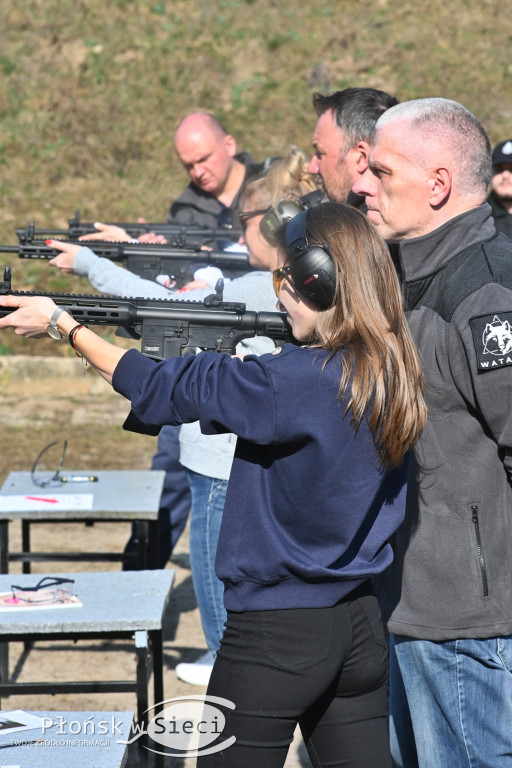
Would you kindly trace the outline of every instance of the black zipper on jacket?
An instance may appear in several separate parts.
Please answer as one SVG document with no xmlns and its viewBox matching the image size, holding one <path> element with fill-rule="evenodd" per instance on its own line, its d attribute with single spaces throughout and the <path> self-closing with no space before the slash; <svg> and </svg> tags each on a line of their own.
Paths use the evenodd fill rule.
<svg viewBox="0 0 512 768">
<path fill-rule="evenodd" d="M 472 521 L 474 525 L 477 545 L 477 551 L 483 587 L 483 595 L 487 597 L 489 593 L 488 584 L 487 573 L 481 538 L 479 522 L 479 509 L 478 505 L 471 505 Z"/>
</svg>

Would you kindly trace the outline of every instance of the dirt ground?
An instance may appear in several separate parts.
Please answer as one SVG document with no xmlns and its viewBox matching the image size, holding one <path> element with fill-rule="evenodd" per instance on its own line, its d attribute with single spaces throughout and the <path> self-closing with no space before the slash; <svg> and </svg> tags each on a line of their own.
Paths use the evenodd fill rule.
<svg viewBox="0 0 512 768">
<path fill-rule="evenodd" d="M 80 375 L 80 363 L 73 359 L 27 358 L 0 358 L 0 427 L 3 449 L 0 456 L 0 485 L 11 471 L 28 471 L 37 453 L 52 440 L 69 440 L 64 469 L 148 469 L 156 446 L 156 439 L 122 431 L 120 426 L 129 410 L 127 402 L 115 393 L 94 373 L 87 371 L 84 380 Z M 133 650 L 124 642 L 80 641 L 76 644 L 38 643 L 25 656 L 22 643 L 10 643 L 10 671 L 19 682 L 60 680 L 109 679 L 131 679 L 135 672 Z M 166 700 L 175 696 L 206 693 L 204 688 L 183 683 L 177 679 L 174 670 L 178 663 L 193 661 L 201 656 L 205 648 L 190 572 L 187 530 L 182 537 L 167 567 L 175 570 L 175 583 L 164 623 L 164 691 Z M 32 549 L 41 551 L 50 550 L 72 551 L 79 546 L 81 550 L 121 552 L 129 535 L 129 523 L 99 523 L 91 527 L 78 523 L 55 525 L 39 524 L 31 529 Z M 135 694 L 104 694 L 12 696 L 1 699 L 1 710 L 135 710 Z M 52 573 L 85 570 L 118 570 L 119 563 L 45 562 L 31 564 L 34 573 Z M 303 768 L 311 765 L 299 736 L 290 751 L 285 768 Z M 14 552 L 21 549 L 21 525 L 15 522 L 10 524 L 9 545 Z M 166 768 L 192 768 L 196 761 L 191 758 L 184 760 L 167 758 Z M 139 764 L 136 749 L 129 752 L 128 767 L 135 768 Z M 11 563 L 10 572 L 21 573 L 21 563 Z"/>
</svg>

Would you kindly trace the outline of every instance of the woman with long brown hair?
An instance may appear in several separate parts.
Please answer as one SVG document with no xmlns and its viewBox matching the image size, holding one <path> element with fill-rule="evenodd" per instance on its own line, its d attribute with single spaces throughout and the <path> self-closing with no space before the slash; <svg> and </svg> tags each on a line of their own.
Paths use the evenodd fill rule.
<svg viewBox="0 0 512 768">
<path fill-rule="evenodd" d="M 326 202 L 308 217 L 307 242 L 327 244 L 326 253 L 333 263 L 333 282 L 327 278 L 323 289 L 321 276 L 312 278 L 307 271 L 313 268 L 308 258 L 300 252 L 295 253 L 291 265 L 284 266 L 274 273 L 274 282 L 280 283 L 285 276 L 295 296 L 315 304 L 315 291 L 325 290 L 329 307 L 318 315 L 309 345 L 321 347 L 341 356 L 342 370 L 339 393 L 340 399 L 347 401 L 346 411 L 350 412 L 353 425 L 357 429 L 364 415 L 368 418 L 371 430 L 380 448 L 380 456 L 384 464 L 395 466 L 400 463 L 406 450 L 418 437 L 418 426 L 423 423 L 425 412 L 422 399 L 417 397 L 417 388 L 422 376 L 417 354 L 404 316 L 401 311 L 401 295 L 394 268 L 386 246 L 366 217 L 354 208 Z M 287 238 L 293 242 L 294 234 L 306 220 L 305 214 L 288 228 L 280 231 L 281 254 L 287 253 Z M 304 285 L 295 284 L 290 275 L 299 274 Z M 325 256 L 319 247 L 317 255 L 321 261 Z M 304 247 L 303 241 L 299 239 L 294 247 Z"/>
<path fill-rule="evenodd" d="M 74 334 L 75 346 L 117 390 L 131 400 L 133 413 L 149 425 L 199 420 L 204 433 L 232 432 L 238 436 L 217 553 L 217 574 L 224 583 L 227 624 L 208 687 L 208 695 L 226 700 L 225 725 L 218 739 L 231 745 L 216 752 L 212 742 L 198 764 L 231 768 L 278 768 L 283 765 L 298 723 L 314 767 L 389 768 L 386 641 L 371 580 L 393 560 L 389 539 L 404 517 L 408 451 L 421 432 L 425 417 L 420 366 L 402 311 L 397 279 L 386 246 L 363 215 L 340 204 L 326 203 L 298 214 L 277 232 L 278 266 L 273 276 L 279 309 L 285 311 L 297 342 L 268 354 L 241 358 L 208 352 L 155 363 L 134 350 L 119 350 L 84 327 Z M 20 309 L 0 321 L 26 335 L 43 334 L 56 307 L 48 298 L 4 297 L 0 303 Z M 58 330 L 67 335 L 76 323 L 63 311 L 57 319 Z"/>
</svg>

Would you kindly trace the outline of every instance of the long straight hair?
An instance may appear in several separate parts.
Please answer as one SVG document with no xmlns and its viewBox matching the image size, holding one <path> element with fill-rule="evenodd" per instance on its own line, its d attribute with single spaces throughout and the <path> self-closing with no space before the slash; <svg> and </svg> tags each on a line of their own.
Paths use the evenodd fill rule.
<svg viewBox="0 0 512 768">
<path fill-rule="evenodd" d="M 307 217 L 306 236 L 310 244 L 327 244 L 336 266 L 335 296 L 331 308 L 318 314 L 313 345 L 328 349 L 333 355 L 339 353 L 342 361 L 342 373 L 339 390 L 340 399 L 347 402 L 346 415 L 350 410 L 352 423 L 356 431 L 365 417 L 379 449 L 382 464 L 388 467 L 398 466 L 420 435 L 426 419 L 426 408 L 423 398 L 423 376 L 420 361 L 403 312 L 401 294 L 396 272 L 387 247 L 365 215 L 353 208 L 337 203 L 324 203 L 310 210 Z"/>
</svg>

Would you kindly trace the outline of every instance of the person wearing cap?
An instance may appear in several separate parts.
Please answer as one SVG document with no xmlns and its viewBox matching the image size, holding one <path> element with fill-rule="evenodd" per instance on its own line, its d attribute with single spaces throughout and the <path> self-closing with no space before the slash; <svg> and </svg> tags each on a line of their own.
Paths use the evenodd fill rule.
<svg viewBox="0 0 512 768">
<path fill-rule="evenodd" d="M 512 139 L 508 139 L 495 146 L 492 155 L 492 177 L 490 185 L 490 192 L 487 200 L 491 207 L 496 229 L 512 238 Z"/>
</svg>

